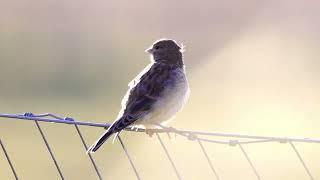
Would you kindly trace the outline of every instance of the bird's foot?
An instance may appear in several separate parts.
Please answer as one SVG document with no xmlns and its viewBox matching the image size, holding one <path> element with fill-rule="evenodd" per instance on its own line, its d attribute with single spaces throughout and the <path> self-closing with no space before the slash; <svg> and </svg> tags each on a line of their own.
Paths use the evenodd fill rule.
<svg viewBox="0 0 320 180">
<path fill-rule="evenodd" d="M 139 130 L 139 126 L 133 125 L 130 127 L 131 131 L 133 131 L 138 132 Z"/>
<path fill-rule="evenodd" d="M 157 132 L 153 129 L 145 129 L 145 133 L 148 135 L 150 136 L 148 137 L 151 137 Z"/>
<path fill-rule="evenodd" d="M 175 130 L 176 132 L 176 129 L 172 127 L 165 126 L 161 125 L 160 127 L 165 130 L 167 131 L 165 132 L 170 140 L 172 139 L 171 136 L 170 132 L 171 133 L 172 133 L 176 135 Z"/>
</svg>

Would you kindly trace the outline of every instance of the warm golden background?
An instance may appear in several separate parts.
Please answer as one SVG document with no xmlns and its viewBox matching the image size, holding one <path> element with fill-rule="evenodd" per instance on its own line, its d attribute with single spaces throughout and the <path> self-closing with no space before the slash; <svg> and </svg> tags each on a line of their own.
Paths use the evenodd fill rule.
<svg viewBox="0 0 320 180">
<path fill-rule="evenodd" d="M 320 2 L 315 0 L 276 0 L 264 1 L 252 0 L 173 1 L 165 0 L 154 2 L 146 0 L 131 1 L 48 0 L 0 0 L 0 74 L 1 92 L 0 113 L 50 112 L 83 120 L 99 122 L 112 122 L 120 108 L 120 101 L 127 89 L 127 83 L 149 63 L 148 56 L 144 51 L 154 40 L 164 37 L 173 38 L 186 45 L 185 60 L 191 88 L 191 97 L 185 108 L 170 125 L 180 128 L 257 135 L 304 137 L 320 137 Z M 54 180 L 59 178 L 34 123 L 0 118 L 0 136 L 7 148 L 15 166 L 19 177 L 24 180 Z M 64 174 L 66 179 L 79 180 L 97 179 L 73 127 L 68 125 L 41 123 Z M 245 146 L 252 160 L 264 180 L 300 180 L 308 178 L 298 159 L 288 144 L 267 143 Z M 122 135 L 143 179 L 176 179 L 168 161 L 156 137 L 150 138 L 144 134 L 126 133 Z M 164 135 L 163 137 L 184 179 L 214 179 L 197 144 L 180 137 L 170 140 Z M 223 180 L 249 180 L 256 178 L 238 147 L 205 144 L 218 173 Z M 105 179 L 131 180 L 135 178 L 128 162 L 118 142 L 112 145 L 110 142 L 94 155 Z M 316 179 L 320 179 L 320 144 L 296 144 Z M 14 179 L 2 152 L 0 152 L 0 180 Z M 81 127 L 87 141 L 90 145 L 102 132 L 100 128 Z"/>
</svg>

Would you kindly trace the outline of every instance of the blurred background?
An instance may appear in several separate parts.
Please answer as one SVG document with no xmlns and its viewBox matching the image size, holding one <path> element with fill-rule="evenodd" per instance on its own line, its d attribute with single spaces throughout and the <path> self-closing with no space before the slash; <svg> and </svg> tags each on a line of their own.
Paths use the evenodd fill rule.
<svg viewBox="0 0 320 180">
<path fill-rule="evenodd" d="M 144 52 L 155 40 L 166 37 L 175 39 L 186 46 L 185 60 L 191 91 L 190 99 L 184 109 L 170 125 L 176 128 L 207 131 L 256 135 L 302 137 L 320 137 L 320 33 L 320 1 L 280 0 L 260 1 L 256 0 L 194 1 L 177 2 L 168 0 L 155 2 L 144 0 L 133 1 L 119 0 L 102 1 L 72 0 L 0 0 L 0 7 L 0 109 L 0 113 L 51 112 L 79 120 L 97 122 L 112 122 L 120 109 L 120 102 L 127 89 L 127 85 L 149 62 L 149 55 Z M 20 121 L 1 118 L 0 123 L 0 136 L 5 144 L 17 171 L 18 176 L 22 179 L 60 179 L 33 122 Z M 96 179 L 96 176 L 73 126 L 57 124 L 41 123 L 66 179 Z M 262 179 L 301 180 L 309 178 L 289 145 L 274 143 L 265 143 L 245 146 Z M 177 179 L 156 137 L 150 138 L 144 134 L 123 132 L 122 137 L 130 152 L 143 179 Z M 197 143 L 179 137 L 170 140 L 163 134 L 165 141 L 181 174 L 184 179 L 214 179 Z M 209 154 L 221 179 L 227 180 L 244 179 L 256 179 L 239 148 L 213 144 L 205 144 Z M 131 180 L 135 177 L 119 143 L 108 142 L 94 156 L 105 179 Z M 320 144 L 296 144 L 315 178 L 320 178 Z M 102 129 L 90 127 L 81 127 L 87 142 L 91 144 L 101 135 Z M 0 162 L 0 180 L 14 179 L 1 151 Z"/>
</svg>

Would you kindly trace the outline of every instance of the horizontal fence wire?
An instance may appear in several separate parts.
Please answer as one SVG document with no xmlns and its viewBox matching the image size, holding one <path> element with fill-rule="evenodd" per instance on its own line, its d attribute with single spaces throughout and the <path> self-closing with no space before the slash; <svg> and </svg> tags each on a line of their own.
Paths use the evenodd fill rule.
<svg viewBox="0 0 320 180">
<path fill-rule="evenodd" d="M 211 170 L 214 175 L 215 179 L 220 180 L 218 173 L 214 167 L 212 162 L 202 142 L 212 143 L 233 146 L 239 146 L 242 153 L 252 169 L 258 180 L 262 179 L 257 169 L 242 145 L 248 144 L 252 144 L 273 142 L 288 143 L 294 151 L 309 178 L 314 180 L 312 173 L 294 144 L 298 142 L 307 143 L 320 143 L 320 139 L 312 138 L 300 138 L 284 137 L 262 136 L 245 135 L 241 134 L 225 133 L 211 132 L 187 130 L 181 130 L 157 124 L 152 124 L 160 127 L 156 129 L 149 129 L 133 128 L 129 127 L 125 129 L 126 131 L 141 132 L 145 132 L 150 135 L 155 133 L 170 163 L 171 168 L 173 169 L 178 179 L 182 179 L 181 175 L 172 158 L 171 154 L 159 135 L 159 133 L 167 133 L 170 139 L 170 133 L 184 137 L 191 141 L 197 141 L 200 147 L 201 151 L 204 155 Z M 0 117 L 11 119 L 16 119 L 30 121 L 34 121 L 44 141 L 50 155 L 61 178 L 64 179 L 63 174 L 53 153 L 46 137 L 38 122 L 50 122 L 74 125 L 81 141 L 86 151 L 88 147 L 78 126 L 86 126 L 107 128 L 112 124 L 106 123 L 95 123 L 88 121 L 76 121 L 75 119 L 67 117 L 63 118 L 59 116 L 49 113 L 41 114 L 25 113 L 23 114 L 0 114 Z M 125 153 L 137 179 L 141 180 L 140 174 L 125 144 L 119 135 L 118 137 L 119 142 Z M 9 165 L 16 179 L 18 179 L 15 169 L 9 158 L 8 153 L 0 138 L 0 143 Z M 88 154 L 91 163 L 99 180 L 103 179 L 94 158 L 89 154 Z M 233 138 L 229 140 L 216 140 L 215 137 Z"/>
<path fill-rule="evenodd" d="M 190 139 L 194 139 L 196 135 L 201 135 L 205 136 L 218 137 L 251 139 L 253 141 L 241 141 L 235 142 L 238 144 L 243 144 L 263 142 L 299 142 L 316 143 L 320 143 L 320 139 L 312 138 L 301 138 L 281 137 L 263 136 L 245 135 L 241 134 L 223 133 L 209 132 L 203 131 L 181 130 L 170 127 L 166 127 L 161 125 L 157 125 L 163 129 L 151 129 L 155 133 L 173 133 L 179 135 L 184 136 Z M 112 123 L 95 123 L 88 121 L 77 121 L 74 119 L 67 117 L 63 119 L 51 118 L 44 118 L 40 117 L 48 114 L 35 115 L 31 113 L 25 113 L 20 115 L 8 114 L 0 114 L 0 117 L 18 119 L 23 120 L 48 122 L 68 124 L 73 124 L 84 126 L 90 126 L 108 128 Z M 226 141 L 218 141 L 206 138 L 197 138 L 203 141 L 225 144 L 230 144 L 234 143 L 232 140 Z M 133 129 L 129 127 L 124 130 L 128 131 L 141 132 L 145 132 L 145 129 Z"/>
</svg>

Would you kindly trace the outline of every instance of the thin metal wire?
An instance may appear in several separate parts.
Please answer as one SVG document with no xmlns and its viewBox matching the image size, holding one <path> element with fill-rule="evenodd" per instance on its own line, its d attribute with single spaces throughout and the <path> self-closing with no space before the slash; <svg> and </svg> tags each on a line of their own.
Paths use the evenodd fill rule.
<svg viewBox="0 0 320 180">
<path fill-rule="evenodd" d="M 100 172 L 99 171 L 97 166 L 95 162 L 95 161 L 90 153 L 88 153 L 89 158 L 92 164 L 99 179 L 101 180 L 103 179 Z M 78 125 L 75 125 L 75 127 L 80 138 L 82 143 L 83 144 L 86 151 L 87 151 L 88 147 L 85 141 L 79 128 Z"/>
<path fill-rule="evenodd" d="M 314 180 L 314 178 L 312 174 L 311 173 L 311 172 L 305 163 L 302 157 L 295 146 L 292 142 L 289 142 L 289 143 L 295 152 L 295 153 L 299 159 L 304 168 L 306 172 L 309 176 L 311 180 Z"/>
<path fill-rule="evenodd" d="M 2 142 L 1 138 L 0 140 L 0 144 L 7 160 L 13 174 L 16 180 L 18 180 L 19 179 L 17 175 L 14 167 L 11 161 L 4 145 Z"/>
<path fill-rule="evenodd" d="M 194 139 L 196 139 L 204 142 L 208 142 L 218 144 L 222 144 L 226 145 L 230 143 L 228 141 L 224 141 L 214 140 L 203 138 L 198 137 Z"/>
<path fill-rule="evenodd" d="M 160 136 L 157 132 L 156 134 L 157 136 L 159 141 L 167 156 L 167 157 L 169 160 L 172 166 L 172 168 L 173 168 L 176 175 L 179 180 L 183 180 L 182 179 L 172 159 L 167 149 Z"/>
<path fill-rule="evenodd" d="M 25 113 L 25 115 L 28 115 L 34 117 L 52 117 L 56 119 L 62 120 L 75 121 L 71 118 L 63 118 L 59 116 L 49 113 L 42 114 L 36 115 L 35 115 L 31 113 Z M 95 161 L 90 153 L 88 153 L 89 158 L 92 164 L 99 179 L 102 180 L 102 177 L 100 171 L 99 171 L 97 166 L 95 162 Z M 88 147 L 79 128 L 77 124 L 74 124 L 76 130 L 85 149 L 87 152 Z"/>
<path fill-rule="evenodd" d="M 178 179 L 182 179 L 166 147 L 158 133 L 173 133 L 177 135 L 183 136 L 191 140 L 197 140 L 202 150 L 206 157 L 211 169 L 215 172 L 215 175 L 217 179 L 219 178 L 213 168 L 212 163 L 209 158 L 204 147 L 201 142 L 207 142 L 221 144 L 228 144 L 232 146 L 239 145 L 240 148 L 250 165 L 258 179 L 261 179 L 256 169 L 247 154 L 242 145 L 243 144 L 261 143 L 270 142 L 289 142 L 309 176 L 312 180 L 314 179 L 310 171 L 306 165 L 303 159 L 297 150 L 293 143 L 294 142 L 316 143 L 320 143 L 320 139 L 310 138 L 292 138 L 282 137 L 260 136 L 244 135 L 238 134 L 209 132 L 201 131 L 179 130 L 171 127 L 167 127 L 160 125 L 161 129 L 152 129 L 151 131 L 157 134 L 158 139 L 168 158 L 178 178 Z M 23 120 L 31 120 L 35 122 L 42 137 L 45 143 L 53 161 L 62 179 L 64 179 L 63 175 L 52 152 L 50 147 L 42 130 L 38 122 L 38 121 L 59 123 L 70 124 L 74 125 L 81 140 L 81 141 L 87 151 L 87 145 L 79 128 L 78 125 L 98 127 L 102 127 L 106 128 L 110 126 L 110 124 L 95 123 L 89 122 L 76 121 L 71 118 L 62 118 L 56 115 L 50 113 L 40 114 L 36 115 L 31 113 L 26 113 L 22 115 L 4 114 L 0 114 L 0 117 L 11 118 Z M 123 148 L 138 179 L 141 179 L 126 148 L 123 142 L 119 136 L 117 136 Z M 214 137 L 235 138 L 235 140 L 220 140 L 210 139 L 202 137 L 197 137 L 198 135 L 205 136 Z M 94 168 L 100 180 L 102 179 L 100 173 L 94 160 L 89 153 L 89 157 Z M 130 131 L 141 132 L 146 132 L 146 129 L 133 129 L 129 127 L 124 130 Z M 250 139 L 245 141 L 238 141 L 243 138 Z M 16 178 L 17 179 L 14 169 L 13 170 Z M 2 144 L 5 154 L 6 152 Z M 8 160 L 9 164 L 12 163 Z"/>
<path fill-rule="evenodd" d="M 245 144 L 249 144 L 264 143 L 269 142 L 273 142 L 276 140 L 271 139 L 268 139 L 264 140 L 258 140 L 244 141 L 239 141 L 238 144 L 243 144 L 241 145 Z"/>
<path fill-rule="evenodd" d="M 167 133 L 169 132 L 188 137 L 189 134 L 199 135 L 210 136 L 226 137 L 239 138 L 254 139 L 259 140 L 280 141 L 304 142 L 311 143 L 320 143 L 320 139 L 310 138 L 296 138 L 282 137 L 260 136 L 244 135 L 240 134 L 224 133 L 220 133 L 210 132 L 200 131 L 180 130 L 168 127 L 166 127 L 162 129 L 152 129 L 153 132 L 162 133 Z M 72 120 L 74 121 L 67 120 L 44 118 L 43 119 L 41 115 L 35 116 L 35 115 L 30 117 L 25 115 L 2 114 L 1 114 L 0 113 L 0 117 L 11 118 L 25 120 L 33 120 L 47 122 L 61 123 L 68 124 L 74 124 L 86 126 L 102 127 L 106 128 L 110 126 L 112 124 L 106 123 L 97 123 L 78 121 Z M 129 127 L 124 130 L 130 131 L 141 132 L 145 132 L 145 129 L 134 129 L 134 130 L 130 127 Z M 50 114 L 52 118 L 56 115 Z M 206 140 L 210 141 L 212 140 L 208 139 Z M 247 144 L 250 141 L 246 141 Z M 43 114 L 46 115 L 48 114 Z"/>
<path fill-rule="evenodd" d="M 250 159 L 248 155 L 241 144 L 238 144 L 239 147 L 244 155 L 246 159 L 250 165 L 256 176 L 258 180 L 261 180 L 261 178 L 255 167 Z"/>
<path fill-rule="evenodd" d="M 51 149 L 43 132 L 38 122 L 39 121 L 35 121 L 35 123 L 42 137 L 43 141 L 44 141 L 48 151 L 55 165 L 56 169 L 57 169 L 60 176 L 62 180 L 64 180 L 64 177 L 60 168 Z"/>
<path fill-rule="evenodd" d="M 132 160 L 132 159 L 129 154 L 127 149 L 124 144 L 119 134 L 118 135 L 117 137 L 127 157 L 131 165 L 131 166 L 133 169 L 138 180 L 142 180 L 141 179 L 137 170 Z"/>
<path fill-rule="evenodd" d="M 198 138 L 197 141 L 199 145 L 200 146 L 202 151 L 205 156 L 210 167 L 215 176 L 216 179 L 219 180 L 220 180 L 220 179 L 211 161 L 202 143 Z"/>
</svg>

